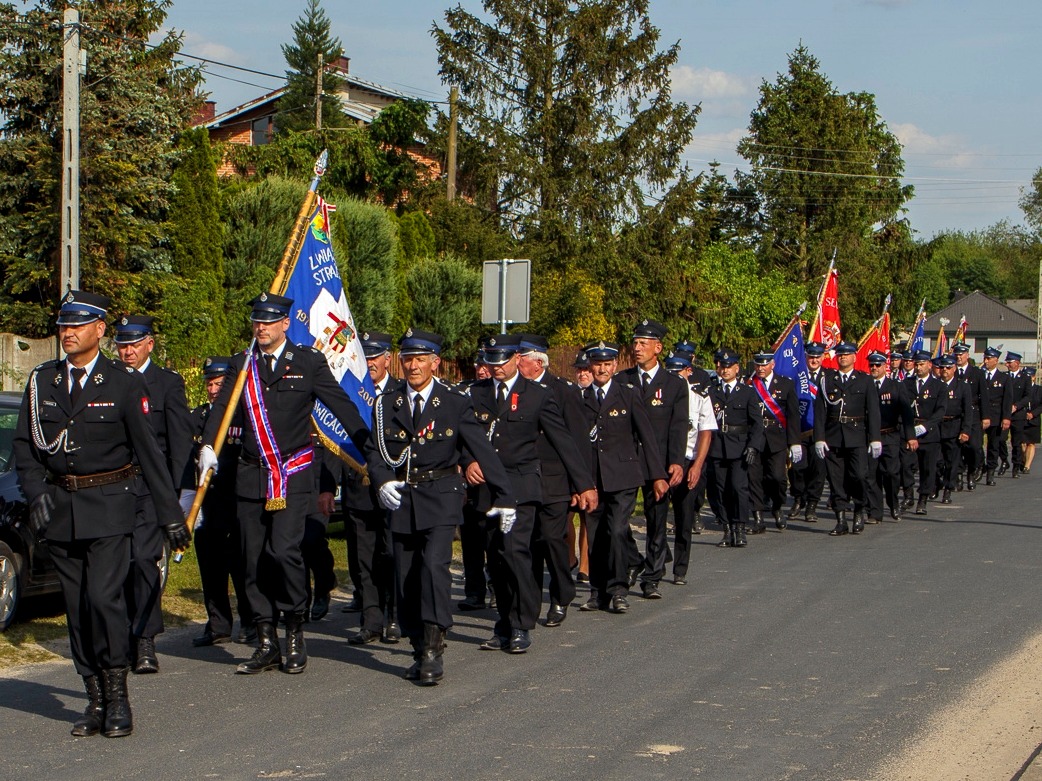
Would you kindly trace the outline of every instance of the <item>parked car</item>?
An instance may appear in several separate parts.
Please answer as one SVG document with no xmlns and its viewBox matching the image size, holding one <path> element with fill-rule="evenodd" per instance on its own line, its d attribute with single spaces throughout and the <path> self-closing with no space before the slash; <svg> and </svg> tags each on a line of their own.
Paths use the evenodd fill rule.
<svg viewBox="0 0 1042 781">
<path fill-rule="evenodd" d="M 13 460 L 13 441 L 22 395 L 15 392 L 0 392 L 0 631 L 5 630 L 13 621 L 23 599 L 60 591 L 60 586 L 46 542 L 35 538 L 28 520 L 28 507 L 18 482 Z"/>
</svg>

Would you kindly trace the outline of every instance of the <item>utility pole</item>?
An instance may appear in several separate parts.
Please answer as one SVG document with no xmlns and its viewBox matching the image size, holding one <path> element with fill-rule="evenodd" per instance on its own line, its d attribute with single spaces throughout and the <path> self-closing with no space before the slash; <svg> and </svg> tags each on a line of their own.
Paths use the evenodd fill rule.
<svg viewBox="0 0 1042 781">
<path fill-rule="evenodd" d="M 323 53 L 319 52 L 317 56 L 316 86 L 315 101 L 315 126 L 317 131 L 321 131 L 322 127 L 322 101 L 324 60 Z"/>
<path fill-rule="evenodd" d="M 456 196 L 457 143 L 458 113 L 457 109 L 458 95 L 458 88 L 454 86 L 450 88 L 449 103 L 449 119 L 447 161 L 447 201 L 453 202 Z"/>
<path fill-rule="evenodd" d="M 79 288 L 80 178 L 80 94 L 81 60 L 80 35 L 79 11 L 74 8 L 65 8 L 63 23 L 64 38 L 63 53 L 63 150 L 61 227 L 62 241 L 60 265 L 60 292 L 63 296 L 69 289 Z"/>
</svg>

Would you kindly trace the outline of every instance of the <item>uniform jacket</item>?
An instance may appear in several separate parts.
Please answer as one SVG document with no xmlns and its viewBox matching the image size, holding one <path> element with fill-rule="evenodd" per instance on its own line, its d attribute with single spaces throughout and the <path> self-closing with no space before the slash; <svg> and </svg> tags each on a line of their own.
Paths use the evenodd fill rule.
<svg viewBox="0 0 1042 781">
<path fill-rule="evenodd" d="M 234 501 L 235 491 L 235 475 L 242 446 L 241 412 L 235 416 L 229 428 L 218 457 L 218 470 L 212 477 L 206 497 L 208 500 L 213 495 L 230 496 Z M 193 441 L 195 445 L 193 455 L 197 454 L 198 448 L 201 444 L 205 425 L 212 413 L 211 403 L 204 403 L 191 411 L 191 420 L 193 427 Z M 182 484 L 182 488 L 195 489 L 196 482 L 193 476 L 189 482 Z"/>
<path fill-rule="evenodd" d="M 30 389 L 23 397 L 13 448 L 21 486 L 29 502 L 48 492 L 56 504 L 44 536 L 53 541 L 68 541 L 126 534 L 132 530 L 135 522 L 134 480 L 130 478 L 117 483 L 67 491 L 48 480 L 48 475 L 88 475 L 115 471 L 133 463 L 135 458 L 152 493 L 159 524 L 166 525 L 183 519 L 165 459 L 150 421 L 150 403 L 144 377 L 122 364 L 100 355 L 74 408 L 68 390 L 68 366 L 64 360 L 46 362 L 32 371 L 36 384 L 36 408 L 43 439 L 48 444 L 57 439 L 63 430 L 67 432 L 65 444 L 52 455 L 37 447 L 31 432 L 30 411 L 33 406 Z"/>
<path fill-rule="evenodd" d="M 569 483 L 580 492 L 594 488 L 588 465 L 568 428 L 552 393 L 545 387 L 518 374 L 503 409 L 499 410 L 494 379 L 482 380 L 471 386 L 469 393 L 474 406 L 475 417 L 484 430 L 491 433 L 489 438 L 510 478 L 514 496 L 518 503 L 533 503 L 543 501 L 541 465 L 542 461 L 539 446 L 540 439 L 546 440 L 558 462 L 563 465 Z M 479 485 L 475 507 L 481 511 L 492 507 L 492 497 L 485 485 Z M 463 461 L 468 464 L 473 460 L 468 454 Z"/>
<path fill-rule="evenodd" d="M 415 427 L 406 389 L 402 388 L 380 395 L 374 408 L 372 434 L 366 445 L 365 454 L 372 483 L 377 489 L 387 482 L 406 479 L 405 465 L 396 468 L 389 465 L 381 455 L 381 443 L 392 461 L 397 461 L 410 447 L 409 479 L 436 470 L 449 470 L 450 474 L 431 480 L 418 481 L 402 489 L 402 505 L 390 514 L 390 530 L 404 534 L 440 526 L 452 526 L 461 523 L 465 484 L 457 468 L 462 466 L 465 451 L 480 464 L 495 506 L 514 506 L 516 502 L 507 472 L 475 416 L 471 398 L 434 379 L 434 386 Z"/>
<path fill-rule="evenodd" d="M 901 441 L 905 442 L 915 438 L 914 429 L 914 417 L 909 394 L 909 390 L 904 383 L 887 376 L 878 388 L 877 394 L 879 399 L 880 411 L 880 435 L 885 437 L 892 434 L 898 436 Z"/>
<path fill-rule="evenodd" d="M 1013 390 L 1010 384 L 1008 373 L 995 370 L 992 379 L 988 381 L 986 371 L 982 369 L 981 384 L 982 388 L 982 404 L 981 419 L 988 418 L 991 426 L 997 426 L 1005 419 L 1010 419 L 1011 415 L 1012 397 Z"/>
<path fill-rule="evenodd" d="M 945 384 L 947 393 L 945 414 L 942 420 L 941 431 L 941 439 L 953 439 L 963 434 L 969 435 L 972 429 L 977 423 L 971 397 L 971 390 L 966 383 L 954 379 L 950 384 Z"/>
<path fill-rule="evenodd" d="M 967 365 L 963 371 L 963 375 L 959 373 L 960 369 L 956 368 L 956 379 L 964 383 L 969 390 L 971 400 L 971 404 L 979 420 L 980 416 L 979 414 L 986 399 L 986 391 L 984 387 L 984 373 L 979 366 Z"/>
<path fill-rule="evenodd" d="M 645 403 L 655 434 L 658 450 L 663 459 L 663 467 L 684 464 L 689 423 L 689 400 L 687 388 L 683 379 L 669 372 L 663 366 L 659 367 L 647 390 L 643 389 L 640 377 L 642 371 L 636 366 L 619 373 L 618 378 L 638 389 Z"/>
<path fill-rule="evenodd" d="M 862 372 L 854 371 L 846 383 L 842 383 L 839 370 L 825 370 L 821 380 L 815 402 L 814 442 L 824 441 L 831 447 L 844 447 L 867 446 L 869 442 L 880 441 L 880 406 L 877 388 L 870 376 Z"/>
<path fill-rule="evenodd" d="M 636 488 L 648 481 L 666 478 L 665 463 L 658 450 L 655 432 L 639 389 L 616 378 L 611 382 L 602 404 L 598 405 L 595 384 L 584 390 L 584 412 L 588 439 L 591 445 L 591 470 L 600 490 L 610 493 Z"/>
<path fill-rule="evenodd" d="M 152 360 L 145 371 L 141 373 L 145 380 L 150 400 L 150 421 L 155 431 L 160 448 L 165 456 L 173 487 L 178 488 L 183 486 L 187 475 L 190 480 L 195 468 L 191 465 L 195 434 L 186 398 L 184 381 L 177 372 L 159 366 Z"/>
<path fill-rule="evenodd" d="M 730 395 L 726 396 L 723 386 L 718 383 L 709 388 L 709 395 L 715 414 L 718 430 L 713 432 L 709 453 L 709 458 L 720 459 L 740 459 L 748 448 L 762 452 L 765 446 L 765 438 L 760 399 L 752 388 L 738 380 Z"/>
<path fill-rule="evenodd" d="M 583 400 L 581 391 L 577 385 L 546 371 L 538 382 L 549 390 L 557 404 L 579 453 L 584 469 L 584 473 L 592 480 L 589 458 L 587 429 L 584 425 Z M 570 482 L 567 471 L 556 450 L 546 436 L 541 435 L 537 444 L 542 465 L 543 491 L 543 502 L 547 503 L 569 499 L 572 494 L 578 492 L 578 486 Z"/>
<path fill-rule="evenodd" d="M 945 413 L 948 396 L 947 386 L 939 379 L 931 375 L 927 379 L 921 392 L 918 388 L 918 377 L 914 375 L 904 380 L 912 404 L 915 425 L 922 425 L 926 427 L 926 433 L 917 439 L 921 444 L 936 443 L 940 441 L 940 429 Z"/>
<path fill-rule="evenodd" d="M 1030 402 L 1030 396 L 1032 381 L 1022 369 L 1015 375 L 1010 375 L 1008 384 L 1010 388 L 1011 402 L 1011 410 L 1010 419 L 1014 422 L 1022 422 L 1026 420 L 1027 407 Z"/>
<path fill-rule="evenodd" d="M 368 437 L 368 430 L 352 401 L 335 380 L 323 355 L 312 348 L 299 346 L 288 342 L 276 364 L 270 382 L 261 381 L 267 417 L 279 452 L 286 456 L 310 445 L 312 432 L 311 415 L 316 398 L 336 417 L 360 450 Z M 247 359 L 244 352 L 233 357 L 220 393 L 214 402 L 212 411 L 204 426 L 203 443 L 212 445 L 219 434 L 220 423 L 229 401 L 238 374 Z M 267 490 L 267 473 L 264 467 L 240 462 L 236 490 L 241 497 L 252 499 L 265 498 Z M 259 458 L 259 446 L 247 413 L 246 395 L 243 391 L 237 413 L 243 416 L 243 456 L 252 462 Z M 312 492 L 315 478 L 307 469 L 288 478 L 287 493 Z M 263 377 L 263 362 L 259 361 L 258 369 Z"/>
<path fill-rule="evenodd" d="M 794 382 L 789 378 L 773 373 L 765 390 L 786 418 L 784 427 L 763 401 L 756 389 L 757 378 L 754 376 L 749 383 L 760 404 L 765 436 L 765 448 L 767 452 L 777 453 L 799 443 L 801 432 L 801 419 L 798 398 Z"/>
<path fill-rule="evenodd" d="M 331 473 L 333 480 L 341 486 L 341 504 L 346 509 L 365 512 L 374 511 L 384 512 L 377 500 L 376 491 L 379 487 L 372 479 L 367 486 L 363 475 L 349 466 L 333 454 L 326 451 L 325 468 Z M 383 393 L 389 393 L 404 389 L 406 383 L 402 379 L 388 376 Z"/>
</svg>

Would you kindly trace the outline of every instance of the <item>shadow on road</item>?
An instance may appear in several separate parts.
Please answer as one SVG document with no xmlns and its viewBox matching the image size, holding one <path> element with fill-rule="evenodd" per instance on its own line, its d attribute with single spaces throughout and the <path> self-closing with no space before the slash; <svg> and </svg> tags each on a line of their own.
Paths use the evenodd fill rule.
<svg viewBox="0 0 1042 781">
<path fill-rule="evenodd" d="M 58 697 L 82 697 L 86 701 L 82 691 L 56 687 L 27 680 L 16 679 L 0 680 L 0 709 L 14 710 L 37 715 L 60 722 L 71 722 L 80 717 L 81 711 L 68 709 Z"/>
</svg>

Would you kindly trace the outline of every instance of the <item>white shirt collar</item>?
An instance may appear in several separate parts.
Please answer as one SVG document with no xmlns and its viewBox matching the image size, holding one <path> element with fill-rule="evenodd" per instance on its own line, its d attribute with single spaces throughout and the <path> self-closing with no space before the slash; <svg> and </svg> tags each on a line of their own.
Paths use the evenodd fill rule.
<svg viewBox="0 0 1042 781">
<path fill-rule="evenodd" d="M 519 372 L 515 372 L 515 374 L 510 378 L 501 382 L 498 380 L 494 380 L 495 390 L 496 394 L 498 395 L 500 383 L 506 387 L 506 393 L 510 393 L 515 385 L 520 374 Z"/>
<path fill-rule="evenodd" d="M 92 360 L 82 367 L 77 368 L 82 368 L 86 370 L 81 387 L 86 387 L 86 383 L 93 371 L 97 363 L 100 356 L 100 350 Z M 68 387 L 71 392 L 73 379 L 72 378 L 72 369 L 75 368 L 66 358 L 66 362 L 68 371 Z"/>
<path fill-rule="evenodd" d="M 421 407 L 424 406 L 429 399 L 433 391 L 434 385 L 434 379 L 432 378 L 425 387 L 419 391 L 414 390 L 412 387 L 407 385 L 407 390 L 410 406 L 415 403 L 415 397 L 418 395 L 421 399 Z"/>
<path fill-rule="evenodd" d="M 599 386 L 595 383 L 591 383 L 591 388 L 595 394 L 600 390 L 606 396 L 611 386 L 612 380 L 610 377 L 609 379 L 603 386 Z"/>
<path fill-rule="evenodd" d="M 288 339 L 284 339 L 278 348 L 273 351 L 269 352 L 261 351 L 261 355 L 268 355 L 266 354 L 274 355 L 277 363 L 280 358 L 285 350 L 288 343 Z"/>
<path fill-rule="evenodd" d="M 143 374 L 151 364 L 151 360 L 149 356 L 145 361 L 143 365 L 136 371 Z"/>
<path fill-rule="evenodd" d="M 660 368 L 660 366 L 657 361 L 651 368 L 646 370 L 638 367 L 638 377 L 642 380 L 645 373 L 649 375 L 650 380 L 654 380 Z"/>
</svg>

